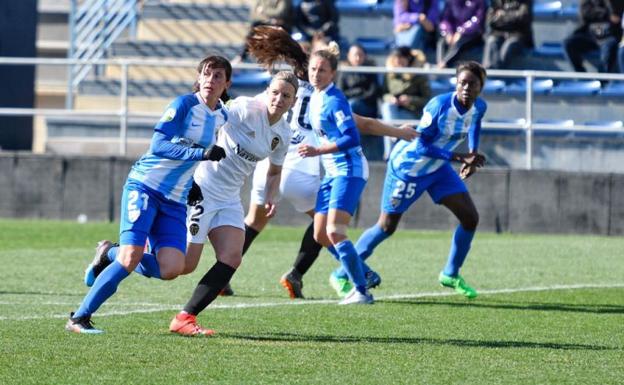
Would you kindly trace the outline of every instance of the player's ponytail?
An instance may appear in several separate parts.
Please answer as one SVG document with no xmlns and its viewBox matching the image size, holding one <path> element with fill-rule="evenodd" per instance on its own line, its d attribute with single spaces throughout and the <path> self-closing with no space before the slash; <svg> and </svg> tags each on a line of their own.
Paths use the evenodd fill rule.
<svg viewBox="0 0 624 385">
<path fill-rule="evenodd" d="M 254 56 L 259 64 L 269 69 L 273 66 L 275 62 L 282 60 L 293 67 L 293 71 L 298 78 L 307 81 L 308 79 L 307 75 L 308 57 L 299 44 L 283 29 L 279 27 L 267 26 L 258 26 L 253 29 L 253 31 L 246 40 L 246 44 L 250 54 Z"/>
</svg>

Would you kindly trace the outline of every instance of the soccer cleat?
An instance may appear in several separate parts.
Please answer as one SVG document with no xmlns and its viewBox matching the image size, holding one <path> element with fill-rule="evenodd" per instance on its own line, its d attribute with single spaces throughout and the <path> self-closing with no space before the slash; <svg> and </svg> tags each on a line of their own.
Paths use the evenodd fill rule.
<svg viewBox="0 0 624 385">
<path fill-rule="evenodd" d="M 74 317 L 74 312 L 70 313 L 70 317 L 65 326 L 65 330 L 76 333 L 83 334 L 102 334 L 103 331 L 95 328 L 91 320 L 91 316 Z"/>
<path fill-rule="evenodd" d="M 336 292 L 338 296 L 342 298 L 346 297 L 353 288 L 352 284 L 347 278 L 341 277 L 337 277 L 333 274 L 330 274 L 329 281 L 330 285 Z"/>
<path fill-rule="evenodd" d="M 219 295 L 222 296 L 234 296 L 234 292 L 232 288 L 231 287 L 230 283 L 227 283 L 225 287 L 220 291 Z"/>
<path fill-rule="evenodd" d="M 299 298 L 303 300 L 304 296 L 302 293 L 303 284 L 301 274 L 293 270 L 283 275 L 280 280 L 280 284 L 287 290 L 290 298 L 295 299 Z"/>
<path fill-rule="evenodd" d="M 360 293 L 356 288 L 353 288 L 343 300 L 339 302 L 339 305 L 367 304 L 373 304 L 374 300 L 373 296 L 367 290 L 365 294 Z"/>
<path fill-rule="evenodd" d="M 91 287 L 97 277 L 111 262 L 108 258 L 107 254 L 110 249 L 118 245 L 107 240 L 103 240 L 97 243 L 95 255 L 93 260 L 86 269 L 84 275 L 84 282 L 87 287 Z"/>
<path fill-rule="evenodd" d="M 458 293 L 470 299 L 477 297 L 477 291 L 466 283 L 463 277 L 459 275 L 456 277 L 447 276 L 442 271 L 439 276 L 439 282 L 441 286 L 452 288 Z"/>
<path fill-rule="evenodd" d="M 210 336 L 215 334 L 215 331 L 211 329 L 206 329 L 197 324 L 195 315 L 180 312 L 176 315 L 171 322 L 169 328 L 170 332 L 185 336 L 193 337 L 194 336 Z"/>
<path fill-rule="evenodd" d="M 375 288 L 381 284 L 381 278 L 379 274 L 372 270 L 365 273 L 366 283 L 366 288 L 369 289 Z"/>
</svg>

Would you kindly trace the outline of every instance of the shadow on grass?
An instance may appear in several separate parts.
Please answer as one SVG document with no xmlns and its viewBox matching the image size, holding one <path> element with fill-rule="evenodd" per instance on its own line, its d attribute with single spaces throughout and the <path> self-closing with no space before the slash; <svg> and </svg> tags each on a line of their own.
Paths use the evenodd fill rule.
<svg viewBox="0 0 624 385">
<path fill-rule="evenodd" d="M 264 335 L 248 335 L 224 333 L 218 335 L 221 337 L 244 340 L 268 342 L 310 342 L 333 343 L 364 343 L 387 344 L 411 344 L 485 348 L 523 348 L 542 349 L 565 350 L 583 350 L 596 351 L 619 350 L 612 347 L 597 345 L 572 344 L 548 342 L 504 341 L 471 340 L 463 339 L 443 339 L 408 337 L 369 337 L 295 334 L 289 333 L 268 333 Z"/>
<path fill-rule="evenodd" d="M 411 305 L 430 305 L 437 306 L 460 307 L 485 308 L 490 309 L 521 310 L 549 311 L 566 312 L 587 313 L 598 314 L 624 314 L 624 306 L 620 305 L 600 304 L 575 304 L 553 303 L 513 303 L 507 302 L 503 303 L 499 303 L 488 301 L 478 301 L 480 300 L 465 302 L 437 301 L 416 300 L 383 300 L 378 302 Z"/>
<path fill-rule="evenodd" d="M 49 292 L 27 291 L 0 291 L 0 295 L 29 295 L 52 296 L 75 297 L 84 297 L 84 293 L 69 293 Z"/>
</svg>

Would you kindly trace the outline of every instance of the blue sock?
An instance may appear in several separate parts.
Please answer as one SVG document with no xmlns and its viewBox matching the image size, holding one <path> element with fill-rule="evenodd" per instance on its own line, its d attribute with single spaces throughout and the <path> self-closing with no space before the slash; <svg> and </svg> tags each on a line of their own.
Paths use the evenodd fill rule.
<svg viewBox="0 0 624 385">
<path fill-rule="evenodd" d="M 362 262 L 363 271 L 366 274 L 372 270 L 364 261 L 372 254 L 374 249 L 382 242 L 390 236 L 390 235 L 383 231 L 379 225 L 376 224 L 362 233 L 355 246 L 357 252 Z M 347 272 L 341 267 L 334 271 L 334 275 L 337 277 L 347 277 Z"/>
<path fill-rule="evenodd" d="M 78 310 L 75 312 L 74 317 L 88 316 L 92 314 L 109 298 L 115 293 L 120 282 L 128 276 L 129 274 L 119 262 L 113 261 L 97 278 L 89 292 L 88 292 Z"/>
<path fill-rule="evenodd" d="M 113 261 L 115 261 L 119 251 L 120 246 L 116 246 L 112 247 L 108 250 L 107 255 L 108 259 L 112 262 Z"/>
<path fill-rule="evenodd" d="M 137 266 L 134 271 L 148 278 L 154 278 L 161 279 L 161 273 L 159 264 L 155 255 L 150 253 L 144 253 L 141 262 Z"/>
<path fill-rule="evenodd" d="M 459 274 L 459 270 L 463 264 L 470 248 L 472 239 L 473 239 L 475 232 L 466 230 L 460 225 L 458 225 L 454 233 L 448 258 L 447 263 L 443 271 L 444 274 L 448 276 L 455 277 Z"/>
<path fill-rule="evenodd" d="M 357 290 L 362 293 L 366 293 L 366 282 L 361 261 L 354 246 L 350 240 L 347 239 L 335 245 L 335 249 L 338 251 L 343 269 L 345 269 L 348 274 L 349 278 L 354 284 Z"/>
</svg>

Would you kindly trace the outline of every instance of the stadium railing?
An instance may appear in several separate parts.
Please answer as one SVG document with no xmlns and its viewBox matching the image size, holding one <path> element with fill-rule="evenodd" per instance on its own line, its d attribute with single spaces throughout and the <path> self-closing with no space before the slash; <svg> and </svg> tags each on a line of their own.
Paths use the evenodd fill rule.
<svg viewBox="0 0 624 385">
<path fill-rule="evenodd" d="M 0 57 L 0 67 L 4 65 L 50 65 L 61 66 L 88 65 L 95 66 L 102 65 L 119 66 L 120 72 L 119 110 L 97 110 L 89 109 L 81 110 L 70 108 L 61 109 L 39 108 L 5 108 L 0 105 L 0 116 L 28 116 L 39 117 L 56 116 L 85 117 L 111 117 L 119 119 L 119 155 L 126 155 L 128 138 L 128 119 L 157 119 L 160 115 L 153 113 L 131 112 L 128 107 L 128 71 L 131 66 L 147 66 L 193 68 L 197 65 L 195 60 L 133 59 L 125 58 L 85 60 L 85 59 L 27 58 Z M 543 92 L 541 83 L 535 79 L 572 79 L 578 81 L 581 87 L 587 87 L 588 82 L 594 85 L 599 81 L 624 83 L 624 74 L 558 72 L 527 70 L 522 71 L 500 70 L 489 70 L 488 77 L 498 79 L 509 79 L 523 83 L 519 90 L 524 90 L 524 99 L 525 113 L 522 118 L 511 118 L 507 121 L 485 121 L 483 127 L 488 129 L 524 131 L 526 143 L 526 169 L 533 169 L 533 137 L 535 130 L 555 132 L 560 131 L 569 131 L 582 133 L 601 132 L 622 133 L 622 126 L 617 122 L 608 122 L 603 126 L 592 124 L 577 124 L 569 121 L 565 124 L 556 121 L 550 122 L 535 121 L 533 112 L 534 94 Z M 417 68 L 405 68 L 391 69 L 383 67 L 356 67 L 342 66 L 339 71 L 382 74 L 395 72 L 400 73 L 409 73 L 448 78 L 454 76 L 455 71 L 451 69 Z M 263 71 L 260 67 L 254 64 L 235 64 L 235 69 Z M 419 120 L 405 121 L 396 120 L 389 123 L 408 123 L 417 124 Z M 553 117 L 564 121 L 567 117 Z M 260 77 L 266 82 L 266 76 Z M 570 82 L 565 82 L 567 88 Z"/>
</svg>

